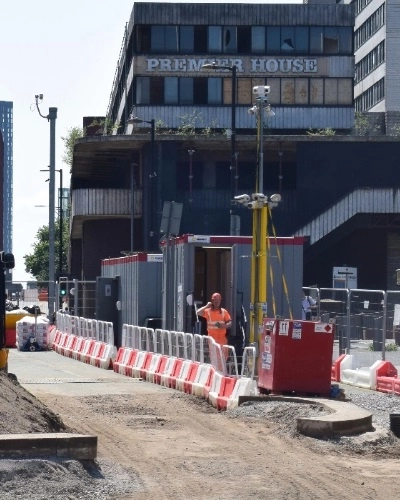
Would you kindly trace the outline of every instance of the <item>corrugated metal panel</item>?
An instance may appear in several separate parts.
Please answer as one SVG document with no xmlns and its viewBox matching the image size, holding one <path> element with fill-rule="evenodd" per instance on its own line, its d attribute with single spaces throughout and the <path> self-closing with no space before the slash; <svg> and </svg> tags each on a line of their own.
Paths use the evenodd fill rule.
<svg viewBox="0 0 400 500">
<path fill-rule="evenodd" d="M 338 5 L 274 4 L 244 4 L 224 3 L 220 4 L 172 3 L 134 3 L 132 15 L 136 24 L 163 24 L 170 25 L 174 24 L 205 25 L 278 25 L 296 26 L 303 25 L 351 26 L 354 22 L 354 12 L 352 7 L 347 5 Z"/>
<path fill-rule="evenodd" d="M 101 272 L 103 277 L 113 278 L 120 275 L 120 282 L 119 299 L 121 302 L 121 320 L 122 324 L 136 325 L 143 326 L 146 317 L 161 317 L 161 290 L 162 268 L 162 256 L 158 254 L 157 259 L 152 259 L 153 255 L 141 255 L 140 259 L 135 256 L 124 257 L 116 259 L 106 260 L 102 262 Z"/>
<path fill-rule="evenodd" d="M 120 189 L 77 189 L 72 191 L 72 204 L 71 202 L 72 211 L 71 216 L 88 215 L 114 216 L 117 215 L 130 215 L 131 211 L 131 191 Z M 135 190 L 135 216 L 141 216 L 142 212 L 142 190 Z"/>
<path fill-rule="evenodd" d="M 267 128 L 276 129 L 297 129 L 320 128 L 351 129 L 354 122 L 354 107 L 276 107 L 272 106 L 276 115 L 268 119 Z M 178 128 L 182 126 L 184 122 L 183 117 L 192 116 L 197 116 L 193 123 L 196 127 L 203 128 L 208 126 L 225 129 L 231 127 L 231 107 L 201 107 L 195 108 L 188 106 L 140 106 L 140 116 L 147 120 L 154 118 L 163 122 L 167 127 Z M 236 107 L 236 130 L 256 128 L 255 115 L 249 115 L 248 111 L 249 107 Z"/>
<path fill-rule="evenodd" d="M 358 189 L 349 194 L 329 209 L 321 214 L 294 234 L 296 236 L 309 236 L 311 244 L 315 243 L 322 238 L 347 221 L 356 214 L 368 213 L 395 214 L 400 214 L 400 189 Z"/>
</svg>

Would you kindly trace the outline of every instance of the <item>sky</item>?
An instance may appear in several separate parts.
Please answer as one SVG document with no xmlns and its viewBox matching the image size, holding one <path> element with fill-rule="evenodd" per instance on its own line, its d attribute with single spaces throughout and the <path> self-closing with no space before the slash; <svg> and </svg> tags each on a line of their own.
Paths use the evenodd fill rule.
<svg viewBox="0 0 400 500">
<path fill-rule="evenodd" d="M 40 116 L 35 105 L 35 95 L 43 94 L 40 110 L 42 115 L 47 116 L 50 107 L 56 107 L 58 111 L 56 123 L 56 156 L 55 169 L 63 169 L 63 187 L 69 187 L 69 167 L 63 162 L 64 144 L 62 140 L 72 127 L 81 127 L 83 116 L 105 116 L 124 35 L 125 25 L 129 20 L 134 0 L 70 0 L 63 2 L 52 0 L 21 0 L 3 2 L 1 8 L 0 51 L 0 101 L 13 101 L 13 251 L 15 258 L 14 281 L 24 281 L 33 279 L 25 270 L 23 255 L 32 253 L 38 229 L 49 223 L 49 192 L 48 173 L 39 171 L 48 169 L 50 161 L 50 123 Z M 59 185 L 59 173 L 56 171 L 56 201 Z M 281 2 L 277 0 L 273 3 L 302 3 L 297 0 Z"/>
</svg>

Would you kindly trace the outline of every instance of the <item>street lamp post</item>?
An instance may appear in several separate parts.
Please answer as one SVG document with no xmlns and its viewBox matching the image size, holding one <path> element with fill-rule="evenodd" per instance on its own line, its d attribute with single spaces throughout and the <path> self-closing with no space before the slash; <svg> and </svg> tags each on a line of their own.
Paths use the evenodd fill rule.
<svg viewBox="0 0 400 500">
<path fill-rule="evenodd" d="M 155 119 L 146 120 L 136 117 L 130 116 L 126 123 L 129 124 L 142 123 L 146 123 L 151 125 L 151 167 L 152 171 L 147 182 L 150 182 L 150 187 L 149 192 L 151 195 L 151 179 L 157 176 L 155 165 Z M 143 211 L 144 250 L 148 250 L 151 245 L 149 243 L 151 226 L 153 223 L 153 216 L 152 218 L 153 211 L 150 200 L 149 206 L 150 217 L 146 210 Z M 132 200 L 134 193 L 133 191 L 134 187 L 133 167 L 132 169 L 131 186 Z M 131 251 L 133 251 L 133 235 L 132 233 L 133 229 L 131 226 Z M 134 205 L 132 201 L 132 212 L 131 216 L 133 220 L 134 214 Z M 145 203 L 143 203 L 143 207 L 146 207 Z"/>
<path fill-rule="evenodd" d="M 44 115 L 40 112 L 39 104 L 43 99 L 43 94 L 39 94 L 35 96 L 36 107 L 38 112 L 41 117 L 47 119 L 50 123 L 50 150 L 49 181 L 49 274 L 48 314 L 50 321 L 53 319 L 55 303 L 55 133 L 57 114 L 57 108 L 50 106 L 48 115 Z"/>
<path fill-rule="evenodd" d="M 236 135 L 236 97 L 237 75 L 237 65 L 228 66 L 218 65 L 217 63 L 213 62 L 214 63 L 202 65 L 202 68 L 208 70 L 227 70 L 231 72 L 231 86 L 232 90 L 231 105 L 231 163 L 230 167 L 231 187 L 230 225 L 230 235 L 240 235 L 240 223 L 239 216 L 235 214 L 234 198 L 236 193 L 237 171 Z"/>
</svg>

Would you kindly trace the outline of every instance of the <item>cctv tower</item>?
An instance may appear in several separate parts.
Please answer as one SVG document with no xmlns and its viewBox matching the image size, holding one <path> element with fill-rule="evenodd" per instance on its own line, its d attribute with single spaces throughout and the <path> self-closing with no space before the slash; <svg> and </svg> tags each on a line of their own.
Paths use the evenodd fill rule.
<svg viewBox="0 0 400 500">
<path fill-rule="evenodd" d="M 3 153 L 0 159 L 2 187 L 3 197 L 3 202 L 0 208 L 0 228 L 2 239 L 0 242 L 0 249 L 8 252 L 12 252 L 12 231 L 13 185 L 13 102 L 0 101 L 0 129 L 2 137 L 3 147 Z"/>
</svg>

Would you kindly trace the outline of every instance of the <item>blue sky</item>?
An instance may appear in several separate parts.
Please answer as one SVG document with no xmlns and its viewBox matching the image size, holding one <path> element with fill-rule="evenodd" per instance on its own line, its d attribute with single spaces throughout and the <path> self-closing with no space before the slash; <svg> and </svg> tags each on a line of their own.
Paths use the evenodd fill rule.
<svg viewBox="0 0 400 500">
<path fill-rule="evenodd" d="M 61 138 L 72 127 L 82 125 L 82 116 L 102 116 L 106 113 L 126 23 L 129 19 L 133 4 L 133 0 L 71 0 L 64 2 L 49 0 L 20 0 L 2 2 L 0 38 L 1 56 L 0 101 L 13 101 L 14 121 L 13 251 L 16 261 L 13 277 L 15 281 L 23 281 L 32 278 L 24 270 L 23 255 L 31 253 L 37 230 L 48 223 L 48 208 L 36 205 L 48 205 L 49 194 L 47 181 L 48 174 L 39 170 L 48 168 L 49 161 L 50 130 L 48 121 L 38 115 L 35 104 L 35 94 L 44 94 L 40 108 L 43 115 L 47 115 L 50 106 L 58 108 L 58 116 L 56 124 L 56 169 L 63 169 L 64 188 L 69 186 L 69 173 L 67 165 L 62 163 L 64 144 Z M 296 0 L 276 3 L 301 3 Z M 60 177 L 56 171 L 56 189 Z"/>
</svg>

